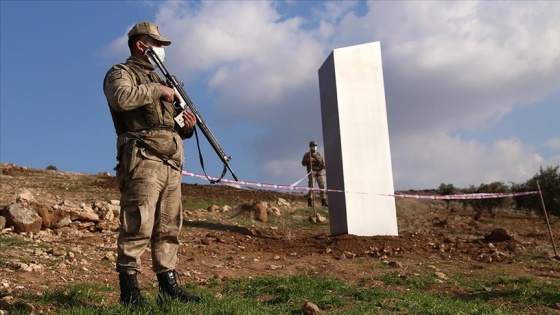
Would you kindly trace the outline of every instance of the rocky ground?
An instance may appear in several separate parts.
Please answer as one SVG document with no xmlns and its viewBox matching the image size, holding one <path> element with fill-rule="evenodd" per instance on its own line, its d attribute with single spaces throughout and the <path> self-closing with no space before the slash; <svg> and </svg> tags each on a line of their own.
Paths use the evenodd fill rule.
<svg viewBox="0 0 560 315">
<path fill-rule="evenodd" d="M 252 276 L 306 274 L 335 276 L 354 284 L 369 286 L 383 286 L 379 281 L 363 282 L 379 274 L 396 271 L 403 275 L 431 271 L 443 281 L 455 274 L 483 273 L 489 278 L 497 275 L 527 275 L 545 280 L 560 280 L 560 264 L 554 257 L 546 222 L 537 216 L 510 211 L 503 211 L 494 216 L 487 214 L 477 217 L 475 212 L 446 206 L 435 201 L 397 199 L 399 236 L 360 237 L 351 235 L 333 236 L 329 235 L 327 208 L 318 209 L 327 219 L 325 223 L 310 223 L 307 216 L 313 214 L 313 210 L 305 207 L 305 197 L 301 195 L 259 190 L 248 190 L 216 185 L 183 185 L 184 199 L 215 200 L 228 200 L 232 210 L 223 213 L 224 205 L 219 203 L 214 211 L 195 207 L 185 209 L 184 227 L 181 236 L 178 268 L 181 281 L 193 281 L 203 285 L 211 279 L 223 281 L 233 278 Z M 35 233 L 16 233 L 9 227 L 2 229 L 0 237 L 0 297 L 24 291 L 39 294 L 57 287 L 80 282 L 97 282 L 117 287 L 117 278 L 114 267 L 118 219 L 100 219 L 96 222 L 74 221 L 63 227 L 55 229 L 44 229 Z M 103 174 L 93 175 L 32 169 L 11 164 L 1 164 L 0 169 L 0 210 L 15 202 L 22 191 L 28 191 L 34 198 L 33 204 L 43 206 L 49 211 L 60 209 L 67 211 L 92 207 L 97 202 L 119 200 L 113 177 Z M 250 218 L 235 215 L 240 205 L 264 202 L 269 212 L 269 219 L 266 223 Z M 151 260 L 149 250 L 143 257 L 144 266 L 139 280 L 144 285 L 156 285 L 155 276 L 150 269 Z M 549 223 L 559 244 L 560 219 L 552 217 Z M 287 224 L 287 216 L 300 223 L 297 228 Z M 116 291 L 107 299 L 107 303 L 115 303 L 118 297 Z M 18 245 L 20 241 L 30 242 L 24 246 Z"/>
</svg>

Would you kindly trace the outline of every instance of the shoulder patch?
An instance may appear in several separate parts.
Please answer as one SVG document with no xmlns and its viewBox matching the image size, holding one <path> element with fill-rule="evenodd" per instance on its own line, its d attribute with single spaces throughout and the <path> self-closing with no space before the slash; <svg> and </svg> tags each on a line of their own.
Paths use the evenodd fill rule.
<svg viewBox="0 0 560 315">
<path fill-rule="evenodd" d="M 115 69 L 115 70 L 110 73 L 109 72 L 108 79 L 107 77 L 109 83 L 110 83 L 118 79 L 121 79 L 122 77 L 122 70 L 118 69 Z"/>
</svg>

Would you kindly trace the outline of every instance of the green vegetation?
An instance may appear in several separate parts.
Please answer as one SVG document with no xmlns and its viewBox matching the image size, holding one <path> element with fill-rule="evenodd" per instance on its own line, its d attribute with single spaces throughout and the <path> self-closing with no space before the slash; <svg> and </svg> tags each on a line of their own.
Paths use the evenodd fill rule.
<svg viewBox="0 0 560 315">
<path fill-rule="evenodd" d="M 0 235 L 0 249 L 4 247 L 23 247 L 27 245 L 33 244 L 33 242 L 24 239 L 20 237 L 14 236 L 10 236 L 10 237 L 2 235 Z"/>
<path fill-rule="evenodd" d="M 8 237 L 9 236 L 0 235 L 0 267 L 4 267 L 8 265 L 9 262 L 20 262 L 27 263 L 29 262 L 10 254 L 7 254 L 5 249 L 12 248 L 20 248 L 25 249 L 23 248 L 29 249 L 30 247 L 37 248 L 47 248 L 47 246 L 43 244 L 37 244 L 18 236 Z M 2 279 L 0 275 L 0 280 Z"/>
<path fill-rule="evenodd" d="M 25 296 L 9 310 L 11 314 L 29 314 L 30 305 L 43 310 L 47 313 L 66 314 L 201 314 L 215 315 L 224 314 L 303 314 L 303 306 L 307 301 L 311 301 L 328 314 L 352 315 L 375 314 L 557 314 L 556 304 L 560 302 L 560 280 L 544 282 L 541 280 L 524 276 L 518 277 L 503 277 L 485 281 L 475 280 L 463 276 L 440 282 L 433 274 L 400 275 L 390 273 L 375 279 L 364 279 L 363 284 L 354 286 L 335 278 L 316 276 L 298 275 L 287 277 L 271 277 L 245 278 L 223 282 L 212 281 L 203 287 L 187 283 L 187 290 L 202 296 L 204 303 L 187 305 L 172 301 L 164 305 L 156 305 L 156 288 L 143 288 L 150 305 L 149 309 L 142 312 L 133 312 L 117 304 L 106 305 L 107 294 L 118 294 L 115 288 L 93 284 L 83 284 L 70 286 L 45 293 L 41 296 Z M 377 280 L 376 285 L 367 285 L 371 280 Z"/>
<path fill-rule="evenodd" d="M 444 195 L 484 193 L 514 193 L 534 191 L 538 191 L 537 181 L 539 183 L 547 213 L 550 215 L 560 216 L 560 165 L 552 167 L 540 168 L 540 171 L 527 181 L 521 184 L 512 183 L 509 185 L 499 181 L 488 184 L 481 184 L 477 187 L 473 185 L 463 189 L 457 188 L 450 184 L 442 183 L 437 190 L 437 194 Z M 507 208 L 513 205 L 518 210 L 527 212 L 532 211 L 544 217 L 541 199 L 539 195 L 525 195 L 511 198 L 498 198 L 467 200 L 462 200 L 461 203 L 464 208 L 472 208 L 478 211 L 486 211 L 492 214 L 496 209 Z M 446 200 L 448 209 L 452 201 Z"/>
<path fill-rule="evenodd" d="M 406 264 L 407 256 L 398 258 L 406 267 L 394 268 L 382 261 L 363 256 L 352 260 L 350 264 L 367 264 L 372 273 L 349 282 L 344 277 L 313 275 L 303 271 L 290 275 L 241 277 L 222 280 L 211 278 L 202 284 L 194 282 L 180 282 L 187 291 L 201 296 L 203 300 L 201 304 L 185 305 L 172 301 L 164 305 L 156 304 L 157 287 L 145 284 L 141 290 L 151 305 L 148 310 L 134 312 L 117 304 L 118 287 L 97 282 L 56 286 L 45 283 L 49 290 L 40 293 L 16 289 L 10 292 L 0 286 L 0 299 L 7 296 L 13 297 L 14 303 L 4 304 L 0 308 L 11 314 L 192 314 L 224 315 L 281 314 L 291 315 L 304 314 L 303 306 L 308 300 L 314 303 L 326 314 L 356 315 L 371 314 L 558 314 L 560 310 L 560 279 L 549 254 L 543 227 L 529 232 L 542 234 L 540 243 L 526 245 L 526 250 L 515 256 L 514 264 L 522 264 L 513 273 L 506 263 L 499 265 L 479 265 L 473 260 L 472 269 L 465 268 L 460 270 L 442 260 L 438 266 L 447 269 L 441 278 L 430 268 L 425 268 L 433 259 L 446 259 L 432 252 L 426 253 L 421 264 Z M 185 219 L 185 226 L 237 232 L 250 236 L 256 228 L 261 233 L 276 233 L 275 238 L 283 233 L 287 236 L 298 229 L 325 229 L 325 224 L 309 223 L 309 216 L 314 212 L 309 208 L 294 209 L 278 217 L 269 214 L 267 223 L 257 221 L 248 213 L 208 213 L 194 220 Z M 560 215 L 560 167 L 545 168 L 525 183 L 508 185 L 498 182 L 460 189 L 450 184 L 440 184 L 437 194 L 534 191 L 539 182 L 549 214 Z M 543 214 L 539 195 L 517 197 L 462 202 L 453 200 L 449 205 L 495 213 L 496 217 L 485 218 L 484 223 L 490 227 L 494 222 L 500 223 L 500 216 L 504 214 L 496 209 L 507 209 L 506 216 L 512 217 L 510 208 L 517 211 L 513 217 L 525 218 L 528 210 Z M 412 224 L 425 218 L 430 213 L 440 210 L 445 201 L 396 199 L 400 232 L 423 233 L 432 226 L 424 224 Z M 25 262 L 15 256 L 17 250 L 27 251 L 51 245 L 35 243 L 17 235 L 0 236 L 0 267 L 12 268 L 12 262 Z M 210 192 L 202 197 L 184 196 L 183 205 L 186 210 L 206 209 L 210 205 L 235 205 L 240 200 L 251 200 L 245 197 L 238 199 L 223 186 L 219 193 Z M 62 174 L 52 177 L 56 187 L 95 194 L 97 188 L 115 187 L 114 179 L 85 176 L 79 181 L 68 181 Z M 539 270 L 531 275 L 518 274 L 519 268 Z M 316 212 L 329 218 L 327 208 L 317 207 Z M 107 269 L 112 267 L 109 261 L 96 261 Z M 80 274 L 80 264 L 68 268 Z M 508 224 L 520 224 L 521 221 L 510 220 Z M 190 185 L 188 190 L 198 188 Z"/>
<path fill-rule="evenodd" d="M 549 215 L 553 215 L 560 216 L 560 164 L 554 167 L 540 168 L 540 171 L 525 183 L 517 185 L 513 185 L 512 192 L 529 191 L 533 191 L 538 190 L 537 183 L 539 183 L 546 208 Z M 516 207 L 519 209 L 525 209 L 533 211 L 537 213 L 542 213 L 542 203 L 539 196 L 533 195 L 534 196 L 519 197 L 515 199 Z"/>
</svg>

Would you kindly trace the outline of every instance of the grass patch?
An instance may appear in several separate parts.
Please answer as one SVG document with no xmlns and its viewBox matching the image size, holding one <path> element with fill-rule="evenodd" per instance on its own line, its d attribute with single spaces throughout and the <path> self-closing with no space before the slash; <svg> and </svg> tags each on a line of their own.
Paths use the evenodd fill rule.
<svg viewBox="0 0 560 315">
<path fill-rule="evenodd" d="M 47 245 L 42 244 L 38 244 L 28 240 L 26 240 L 22 237 L 18 235 L 14 235 L 8 236 L 0 235 L 0 253 L 2 253 L 0 256 L 0 267 L 6 267 L 9 263 L 14 261 L 14 260 L 22 262 L 29 262 L 23 258 L 19 255 L 19 251 L 29 251 L 30 247 L 35 248 L 47 248 Z M 18 255 L 14 255 L 10 254 L 12 252 L 18 252 Z"/>
<path fill-rule="evenodd" d="M 43 304 L 52 305 L 60 308 L 79 307 L 88 307 L 102 304 L 105 300 L 108 292 L 112 291 L 112 288 L 100 284 L 88 283 L 78 284 L 69 286 L 65 288 L 45 292 L 42 297 L 40 302 Z"/>
<path fill-rule="evenodd" d="M 470 298 L 477 299 L 484 303 L 491 303 L 496 300 L 511 301 L 515 301 L 515 304 L 523 305 L 529 307 L 537 305 L 553 308 L 560 304 L 560 281 L 548 281 L 544 282 L 536 278 L 526 276 L 512 277 L 499 276 L 495 278 L 483 281 L 469 278 L 460 278 L 455 280 L 468 289 Z"/>
<path fill-rule="evenodd" d="M 328 227 L 328 221 L 329 215 L 327 209 L 322 207 L 317 207 L 315 210 L 316 212 L 326 218 L 328 220 L 323 224 L 313 223 L 309 221 L 309 217 L 314 214 L 314 210 L 311 208 L 304 208 L 296 209 L 288 213 L 284 213 L 279 217 L 273 216 L 269 216 L 269 220 L 268 224 L 277 226 L 283 229 L 325 229 L 325 227 Z"/>
<path fill-rule="evenodd" d="M 47 292 L 41 297 L 19 297 L 27 303 L 17 303 L 9 310 L 11 314 L 29 314 L 30 308 L 53 314 L 185 314 L 232 315 L 303 314 L 303 304 L 310 300 L 328 314 L 352 315 L 377 314 L 556 314 L 555 304 L 560 302 L 560 281 L 544 282 L 530 277 L 500 278 L 478 283 L 475 279 L 459 278 L 452 280 L 462 284 L 439 284 L 429 273 L 403 277 L 390 273 L 375 279 L 384 283 L 387 287 L 369 287 L 362 285 L 353 286 L 339 279 L 331 277 L 300 275 L 281 277 L 240 278 L 224 282 L 211 281 L 205 286 L 199 286 L 194 283 L 185 284 L 186 290 L 202 297 L 203 302 L 199 304 L 184 304 L 174 301 L 169 301 L 163 305 L 158 305 L 156 301 L 157 288 L 143 288 L 143 292 L 149 303 L 149 308 L 141 312 L 133 312 L 116 303 L 108 304 L 106 299 L 109 294 L 117 295 L 118 288 L 92 284 L 75 285 Z M 450 290 L 445 293 L 437 285 L 445 285 Z M 492 286 L 495 290 L 484 290 Z M 464 292 L 456 295 L 454 291 Z"/>
<path fill-rule="evenodd" d="M 388 273 L 373 279 L 382 281 L 384 284 L 392 286 L 400 286 L 409 289 L 419 290 L 423 290 L 427 288 L 436 282 L 436 277 L 432 274 L 413 274 L 403 275 L 395 273 Z"/>
<path fill-rule="evenodd" d="M 11 247 L 22 247 L 27 246 L 31 244 L 35 244 L 31 241 L 29 241 L 17 236 L 12 236 L 8 237 L 3 235 L 0 235 L 0 248 Z"/>
</svg>

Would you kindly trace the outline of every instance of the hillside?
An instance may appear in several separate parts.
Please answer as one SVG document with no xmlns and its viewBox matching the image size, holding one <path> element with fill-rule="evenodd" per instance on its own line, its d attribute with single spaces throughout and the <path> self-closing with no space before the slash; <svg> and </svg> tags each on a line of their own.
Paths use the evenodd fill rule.
<svg viewBox="0 0 560 315">
<path fill-rule="evenodd" d="M 399 236 L 358 237 L 350 235 L 329 236 L 328 208 L 316 208 L 327 219 L 326 223 L 313 223 L 308 220 L 314 209 L 306 208 L 305 195 L 259 190 L 239 189 L 227 186 L 183 184 L 185 218 L 181 239 L 178 270 L 182 282 L 194 282 L 203 286 L 210 281 L 227 281 L 234 278 L 304 274 L 333 276 L 355 285 L 370 287 L 387 287 L 391 286 L 374 278 L 380 275 L 394 273 L 404 276 L 429 272 L 440 280 L 432 289 L 446 295 L 473 296 L 479 294 L 450 281 L 454 276 L 468 274 L 480 280 L 496 277 L 526 276 L 557 283 L 560 279 L 560 264 L 554 258 L 546 223 L 538 216 L 514 212 L 506 209 L 498 211 L 495 215 L 483 214 L 480 218 L 475 212 L 452 206 L 448 209 L 443 202 L 405 199 L 397 199 Z M 90 223 L 76 222 L 59 229 L 49 229 L 31 234 L 19 234 L 5 228 L 0 235 L 0 298 L 33 292 L 37 294 L 76 282 L 95 282 L 117 288 L 118 284 L 114 266 L 118 219 Z M 15 201 L 19 193 L 25 189 L 33 195 L 36 203 L 50 209 L 58 207 L 75 208 L 101 201 L 119 200 L 114 177 L 34 169 L 4 163 L 0 167 L 0 205 L 2 209 Z M 261 201 L 269 211 L 267 222 L 258 221 L 249 211 L 237 212 L 244 207 Z M 146 252 L 143 258 L 144 267 L 139 281 L 146 285 L 157 285 L 151 269 L 150 253 Z M 560 296 L 557 306 L 536 306 L 528 311 L 537 315 L 541 311 L 560 312 Z M 552 228 L 559 243 L 560 220 L 551 217 Z M 115 288 L 105 303 L 116 303 L 118 294 Z M 216 205 L 214 211 L 207 210 L 210 205 Z M 224 212 L 226 204 L 233 209 Z"/>
</svg>

